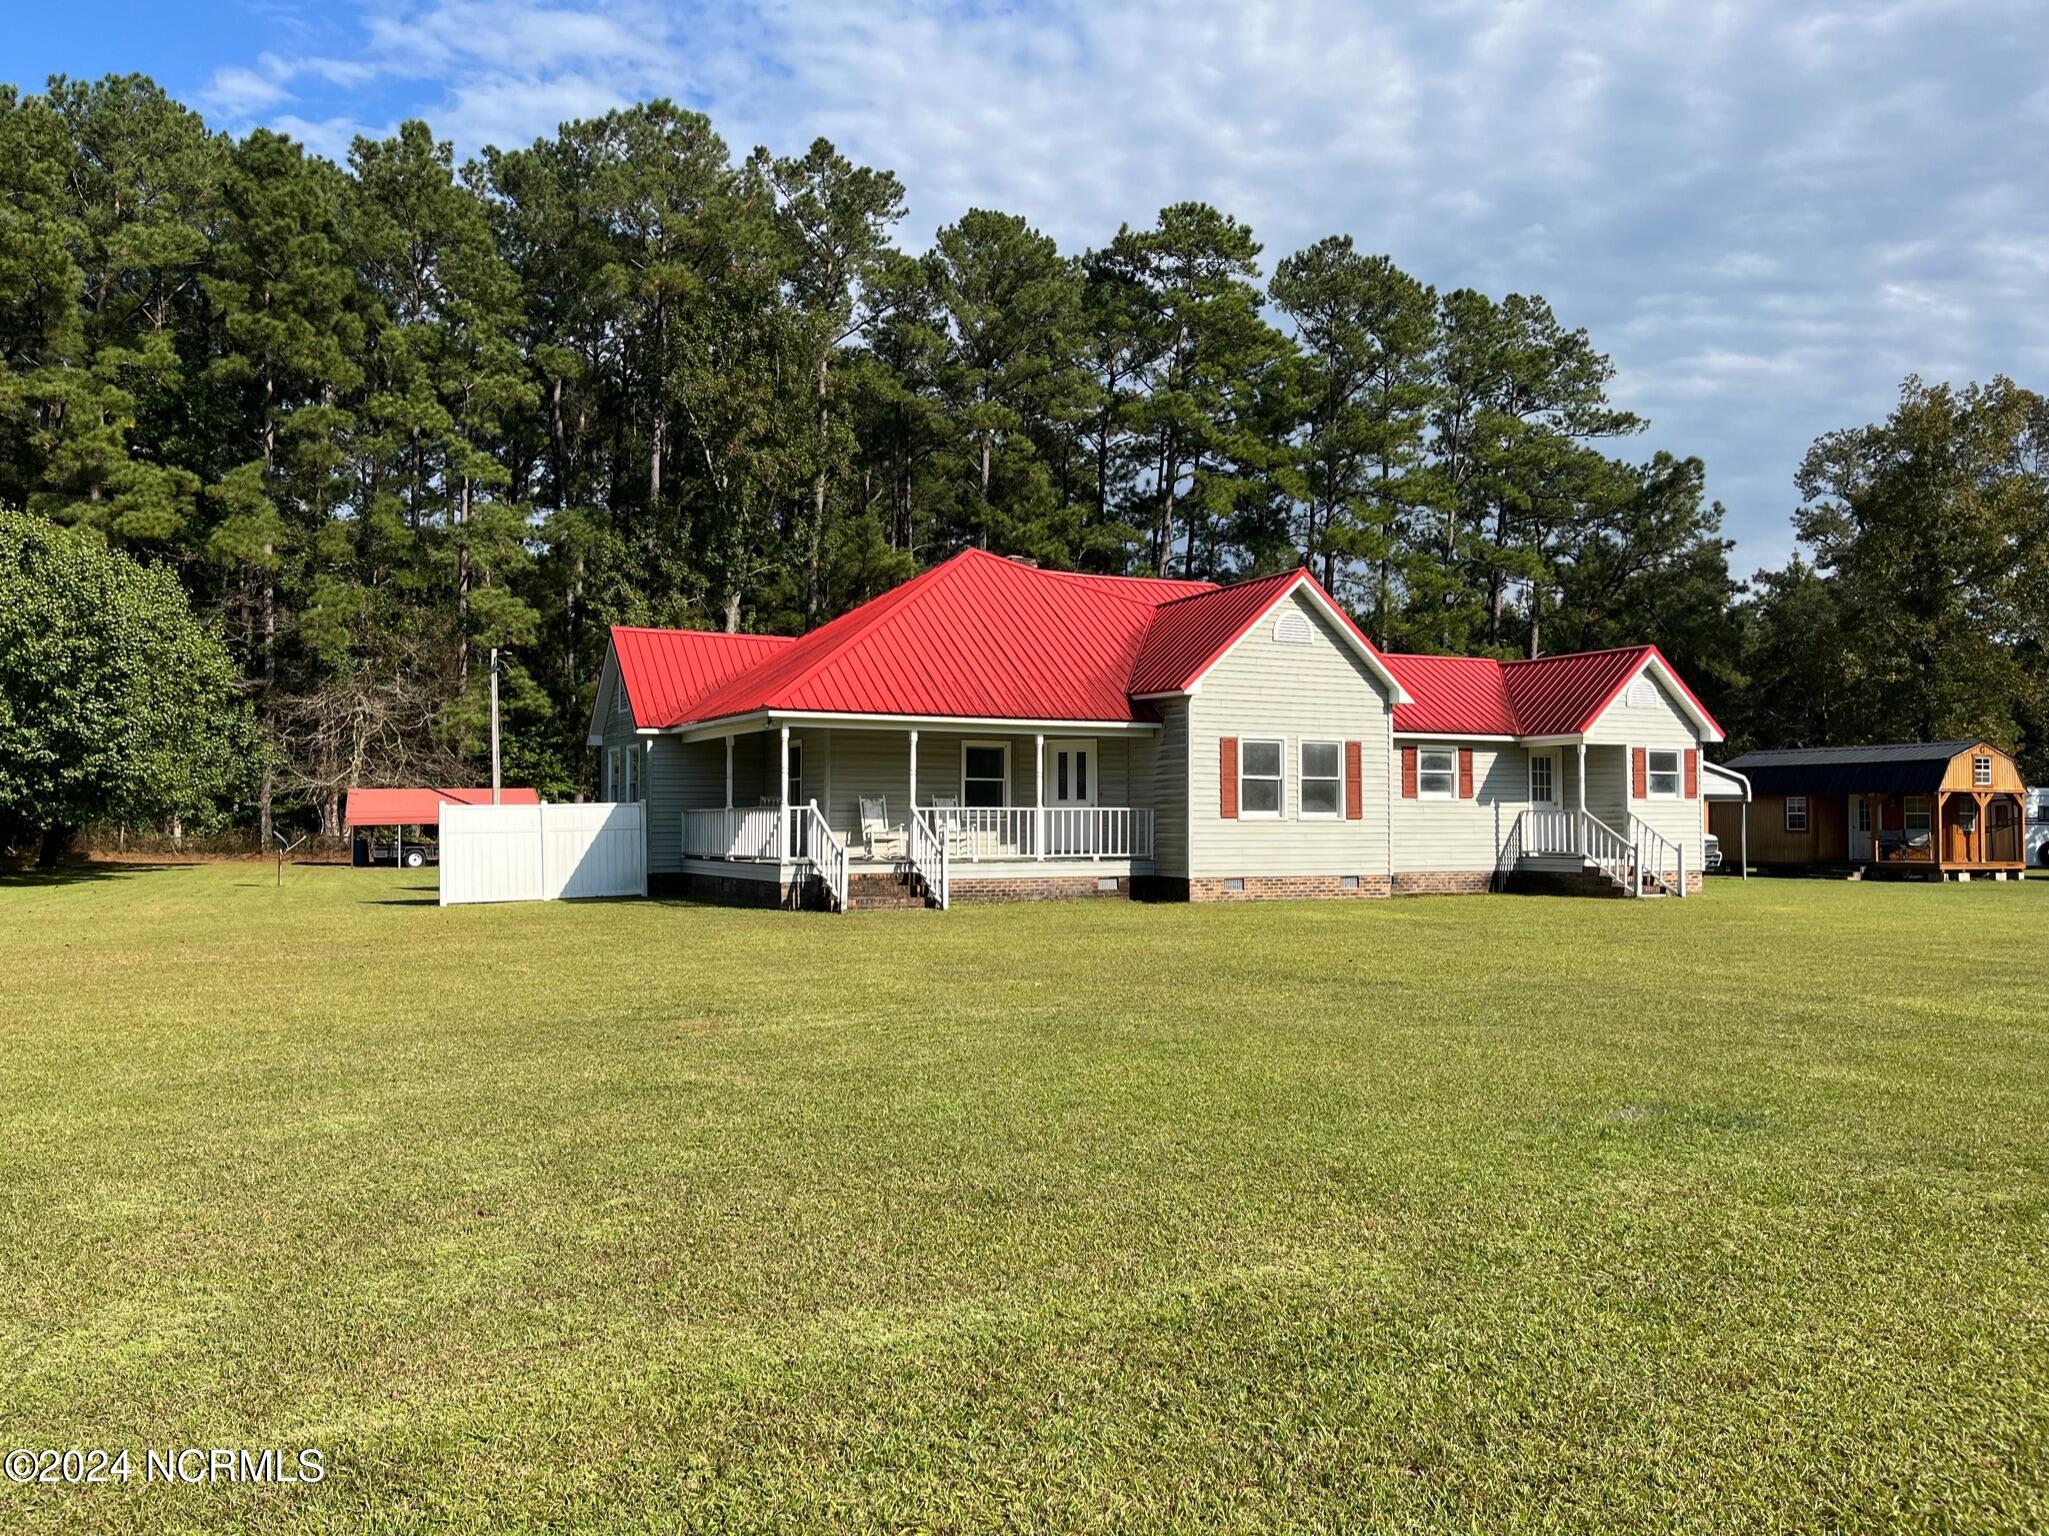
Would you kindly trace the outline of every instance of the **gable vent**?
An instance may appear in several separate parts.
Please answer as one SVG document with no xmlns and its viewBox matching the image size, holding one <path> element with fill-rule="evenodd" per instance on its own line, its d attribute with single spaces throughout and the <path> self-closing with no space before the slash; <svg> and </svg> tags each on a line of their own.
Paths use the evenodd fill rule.
<svg viewBox="0 0 2049 1536">
<path fill-rule="evenodd" d="M 1276 643 L 1301 645 L 1312 644 L 1314 639 L 1313 627 L 1308 617 L 1299 610 L 1289 609 L 1281 614 L 1275 622 L 1273 636 Z"/>
<path fill-rule="evenodd" d="M 1631 685 L 1628 696 L 1628 705 L 1637 708 L 1648 708 L 1655 705 L 1657 698 L 1655 685 L 1647 678 L 1640 677 Z"/>
</svg>

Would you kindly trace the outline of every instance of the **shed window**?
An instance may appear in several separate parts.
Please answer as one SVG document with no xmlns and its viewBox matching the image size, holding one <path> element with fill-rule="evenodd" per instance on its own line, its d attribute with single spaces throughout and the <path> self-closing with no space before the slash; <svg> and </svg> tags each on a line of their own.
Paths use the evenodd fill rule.
<svg viewBox="0 0 2049 1536">
<path fill-rule="evenodd" d="M 1677 798 L 1680 793 L 1680 751 L 1665 749 L 1650 749 L 1647 753 L 1647 789 L 1650 798 Z"/>
<path fill-rule="evenodd" d="M 1418 798 L 1452 799 L 1456 793 L 1456 753 L 1452 748 L 1424 747 L 1418 751 Z"/>
<path fill-rule="evenodd" d="M 1904 803 L 1904 828 L 1910 845 L 1915 844 L 1917 838 L 1924 842 L 1931 832 L 1931 802 L 1927 796 L 1908 796 Z"/>
<path fill-rule="evenodd" d="M 1973 782 L 1975 787 L 1983 788 L 1990 787 L 1993 781 L 1993 764 L 1990 756 L 1980 755 L 1973 757 Z"/>
<path fill-rule="evenodd" d="M 1241 742 L 1239 762 L 1239 817 L 1277 817 L 1282 813 L 1284 743 L 1279 740 L 1260 740 L 1248 739 Z"/>
<path fill-rule="evenodd" d="M 1007 789 L 1009 754 L 1008 744 L 1000 742 L 970 742 L 963 745 L 962 806 L 979 808 L 1002 807 L 1008 803 Z"/>
<path fill-rule="evenodd" d="M 1298 806 L 1299 813 L 1303 818 L 1338 817 L 1342 808 L 1342 744 L 1334 741 L 1303 741 L 1301 745 Z"/>
<path fill-rule="evenodd" d="M 1808 830 L 1808 800 L 1806 796 L 1787 796 L 1785 803 L 1785 831 L 1803 833 Z"/>
</svg>

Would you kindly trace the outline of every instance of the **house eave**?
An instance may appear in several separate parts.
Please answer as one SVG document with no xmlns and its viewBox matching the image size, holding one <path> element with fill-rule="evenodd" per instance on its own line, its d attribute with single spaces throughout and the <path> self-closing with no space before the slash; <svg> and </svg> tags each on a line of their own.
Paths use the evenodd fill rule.
<svg viewBox="0 0 2049 1536">
<path fill-rule="evenodd" d="M 783 725 L 825 727 L 854 730 L 956 730 L 1078 736 L 1148 735 L 1161 730 L 1160 723 L 1125 719 L 1054 719 L 1034 717 L 910 715 L 883 715 L 847 712 L 768 709 L 712 720 L 685 722 L 647 732 L 651 734 L 674 735 L 685 741 L 715 739 Z"/>
</svg>

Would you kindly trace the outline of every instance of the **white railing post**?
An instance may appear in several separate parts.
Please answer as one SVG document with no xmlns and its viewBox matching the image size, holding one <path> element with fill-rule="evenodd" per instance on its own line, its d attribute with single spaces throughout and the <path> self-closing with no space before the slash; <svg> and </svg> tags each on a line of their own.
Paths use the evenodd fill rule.
<svg viewBox="0 0 2049 1536">
<path fill-rule="evenodd" d="M 1045 764 L 1044 750 L 1045 738 L 1042 733 L 1035 736 L 1035 812 L 1033 820 L 1034 856 L 1041 859 L 1045 857 L 1044 819 L 1044 786 Z"/>
</svg>

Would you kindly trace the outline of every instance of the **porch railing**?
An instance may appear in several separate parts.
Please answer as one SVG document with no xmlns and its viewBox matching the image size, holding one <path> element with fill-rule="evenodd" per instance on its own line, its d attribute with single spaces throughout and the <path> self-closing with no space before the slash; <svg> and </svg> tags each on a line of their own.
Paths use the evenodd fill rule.
<svg viewBox="0 0 2049 1536">
<path fill-rule="evenodd" d="M 779 806 L 767 806 L 685 810 L 684 814 L 682 851 L 685 857 L 759 861 L 774 861 L 783 857 L 785 846 Z"/>
<path fill-rule="evenodd" d="M 953 858 L 970 862 L 1028 859 L 1090 860 L 1153 857 L 1156 813 L 1148 807 L 933 807 L 930 811 L 935 830 L 945 838 Z"/>
<path fill-rule="evenodd" d="M 950 864 L 948 839 L 929 820 L 926 811 L 912 807 L 908 829 L 907 854 L 914 875 L 923 880 L 932 897 L 942 911 L 950 908 Z"/>
<path fill-rule="evenodd" d="M 1632 817 L 1630 833 L 1627 837 L 1587 811 L 1529 810 L 1521 813 L 1509 830 L 1499 862 L 1502 869 L 1524 856 L 1569 855 L 1595 865 L 1614 880 L 1641 896 L 1647 881 L 1683 897 L 1686 893 L 1685 848 L 1642 820 Z"/>
<path fill-rule="evenodd" d="M 929 807 L 916 810 L 906 832 L 916 840 L 921 821 L 931 839 L 944 843 L 950 864 L 964 861 L 1145 859 L 1154 856 L 1156 817 L 1152 808 L 1110 807 Z M 808 858 L 815 829 L 827 827 L 824 818 L 807 815 L 805 806 L 795 807 L 786 824 L 776 805 L 696 809 L 683 812 L 682 851 L 684 857 L 755 861 Z"/>
</svg>

